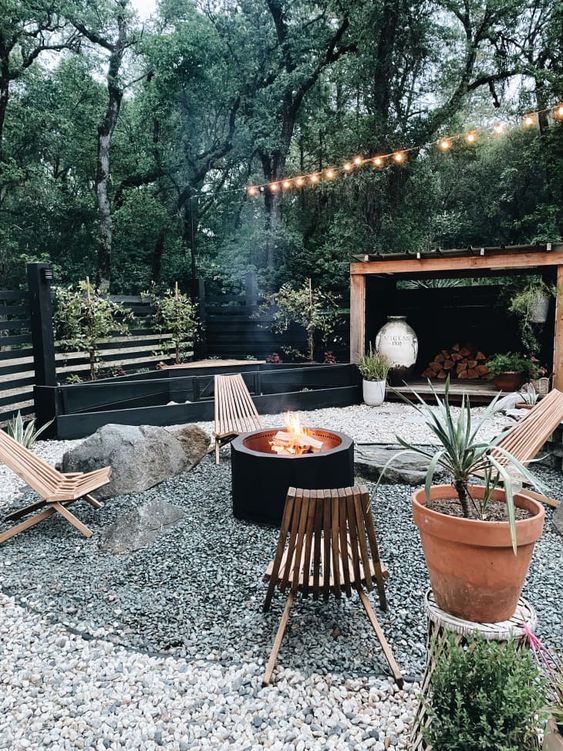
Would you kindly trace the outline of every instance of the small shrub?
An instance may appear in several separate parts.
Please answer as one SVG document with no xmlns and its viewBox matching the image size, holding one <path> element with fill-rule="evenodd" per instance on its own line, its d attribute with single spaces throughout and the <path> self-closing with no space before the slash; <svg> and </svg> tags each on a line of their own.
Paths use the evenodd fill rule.
<svg viewBox="0 0 563 751">
<path fill-rule="evenodd" d="M 383 381 L 387 379 L 388 374 L 390 367 L 388 360 L 383 356 L 373 350 L 370 342 L 369 353 L 363 355 L 358 364 L 359 369 L 363 379 L 367 381 Z"/>
<path fill-rule="evenodd" d="M 446 651 L 442 652 L 432 678 L 432 690 L 427 702 L 431 723 L 425 732 L 425 738 L 435 751 L 531 751 L 537 747 L 536 719 L 545 702 L 545 684 L 528 650 L 519 650 L 514 641 L 504 644 L 479 638 L 470 640 L 466 647 L 459 646 L 450 635 Z"/>
<path fill-rule="evenodd" d="M 154 323 L 158 332 L 171 334 L 171 345 L 174 351 L 175 364 L 180 364 L 184 355 L 193 345 L 196 338 L 197 327 L 196 307 L 186 294 L 179 292 L 177 281 L 173 290 L 169 290 L 161 297 L 153 296 L 154 316 Z"/>
<path fill-rule="evenodd" d="M 18 411 L 17 415 L 8 421 L 4 428 L 5 432 L 24 447 L 29 449 L 32 448 L 39 436 L 52 424 L 53 420 L 49 421 L 40 428 L 36 429 L 35 424 L 35 419 L 31 419 L 24 421 L 20 412 Z"/>
<path fill-rule="evenodd" d="M 490 374 L 494 377 L 506 372 L 521 372 L 529 379 L 533 379 L 538 377 L 539 373 L 538 367 L 534 361 L 518 354 L 508 352 L 497 354 L 488 360 L 487 364 Z"/>
</svg>

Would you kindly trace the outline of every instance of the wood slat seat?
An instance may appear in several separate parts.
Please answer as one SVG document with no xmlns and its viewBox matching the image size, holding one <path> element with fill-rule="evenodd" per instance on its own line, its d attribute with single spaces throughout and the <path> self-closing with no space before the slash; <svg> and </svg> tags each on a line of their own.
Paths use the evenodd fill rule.
<svg viewBox="0 0 563 751">
<path fill-rule="evenodd" d="M 498 447 L 508 452 L 526 467 L 539 453 L 559 425 L 563 420 L 563 393 L 554 388 L 531 409 L 525 417 L 519 421 L 505 433 L 496 445 L 492 447 L 490 452 L 500 464 L 505 465 L 510 464 L 507 458 Z M 526 488 L 523 493 L 554 507 L 559 506 L 559 501 L 545 496 Z"/>
<path fill-rule="evenodd" d="M 67 506 L 79 499 L 84 498 L 92 507 L 99 509 L 104 505 L 90 494 L 110 481 L 111 477 L 111 467 L 105 467 L 86 473 L 61 473 L 31 451 L 20 444 L 5 432 L 0 429 L 0 463 L 4 464 L 16 474 L 40 496 L 41 500 L 11 513 L 4 517 L 4 521 L 14 521 L 35 511 L 43 510 L 0 534 L 1 543 L 58 512 L 70 523 L 84 535 L 89 538 L 93 532 L 68 510 Z"/>
<path fill-rule="evenodd" d="M 263 429 L 263 425 L 241 374 L 233 375 L 215 375 L 214 382 L 215 428 L 215 444 L 216 464 L 220 463 L 220 447 L 238 435 Z"/>
<path fill-rule="evenodd" d="M 287 600 L 262 683 L 267 686 L 271 678 L 295 596 L 299 592 L 305 597 L 312 593 L 313 599 L 328 600 L 331 595 L 337 598 L 357 592 L 377 637 L 394 678 L 400 687 L 403 683 L 401 672 L 375 615 L 367 594 L 376 587 L 381 608 L 388 609 L 383 580 L 389 575 L 380 558 L 368 491 L 364 485 L 347 488 L 328 490 L 312 490 L 289 488 L 286 500 L 275 557 L 265 571 L 264 578 L 268 585 L 264 606 L 265 611 L 269 610 L 275 588 L 287 594 Z"/>
</svg>

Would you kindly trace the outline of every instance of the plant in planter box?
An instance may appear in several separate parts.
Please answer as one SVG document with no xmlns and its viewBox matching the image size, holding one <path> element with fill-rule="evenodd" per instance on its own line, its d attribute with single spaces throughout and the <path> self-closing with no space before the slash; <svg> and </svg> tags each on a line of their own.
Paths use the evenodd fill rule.
<svg viewBox="0 0 563 751">
<path fill-rule="evenodd" d="M 518 647 L 514 642 L 501 643 L 480 638 L 469 640 L 466 646 L 461 646 L 450 636 L 432 675 L 432 688 L 426 703 L 431 721 L 425 732 L 425 739 L 432 747 L 433 751 L 531 751 L 538 748 L 536 718 L 545 701 L 545 685 L 530 653 Z"/>
<path fill-rule="evenodd" d="M 368 354 L 364 354 L 358 363 L 358 368 L 362 376 L 363 382 L 363 398 L 365 403 L 370 406 L 378 406 L 383 403 L 385 398 L 386 382 L 390 367 L 390 363 L 386 358 L 375 351 L 370 343 Z"/>
<path fill-rule="evenodd" d="M 438 440 L 439 446 L 436 451 L 426 447 L 415 446 L 397 437 L 404 449 L 389 460 L 382 472 L 401 454 L 413 453 L 426 457 L 429 464 L 424 488 L 413 493 L 413 517 L 419 530 L 433 590 L 438 606 L 456 616 L 475 622 L 498 622 L 511 617 L 516 608 L 535 544 L 543 530 L 545 512 L 541 503 L 518 491 L 524 481 L 543 492 L 545 488 L 516 458 L 498 444 L 500 435 L 491 442 L 479 440 L 478 433 L 482 423 L 492 415 L 497 399 L 490 404 L 477 424 L 473 424 L 469 400 L 464 396 L 458 414 L 454 414 L 449 403 L 449 378 L 442 400 L 430 384 L 437 406 L 433 408 L 413 391 L 417 403 L 402 398 L 417 410 Z M 451 485 L 432 485 L 433 474 L 439 466 L 451 479 Z M 473 480 L 484 477 L 480 484 L 472 484 Z"/>
<path fill-rule="evenodd" d="M 529 380 L 537 377 L 538 373 L 538 368 L 532 359 L 527 358 L 520 354 L 507 352 L 496 354 L 487 361 L 487 366 L 497 388 L 503 391 L 517 391 L 522 385 L 525 379 Z"/>
</svg>

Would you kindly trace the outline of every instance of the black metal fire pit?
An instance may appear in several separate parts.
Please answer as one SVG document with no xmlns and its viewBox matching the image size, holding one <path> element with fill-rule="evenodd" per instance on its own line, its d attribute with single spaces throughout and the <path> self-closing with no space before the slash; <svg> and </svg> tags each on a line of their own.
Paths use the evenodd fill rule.
<svg viewBox="0 0 563 751">
<path fill-rule="evenodd" d="M 313 438 L 323 441 L 323 448 L 319 452 L 297 456 L 279 455 L 271 452 L 270 442 L 279 430 L 275 428 L 244 434 L 234 439 L 231 446 L 233 512 L 236 518 L 280 526 L 288 487 L 323 489 L 346 487 L 354 485 L 354 444 L 351 438 L 343 434 L 322 429 L 308 429 Z"/>
</svg>

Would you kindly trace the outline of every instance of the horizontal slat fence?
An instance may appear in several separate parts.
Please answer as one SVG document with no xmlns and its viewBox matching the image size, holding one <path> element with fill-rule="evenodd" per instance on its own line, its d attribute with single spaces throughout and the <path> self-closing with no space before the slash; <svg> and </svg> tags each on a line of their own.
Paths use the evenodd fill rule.
<svg viewBox="0 0 563 751">
<path fill-rule="evenodd" d="M 129 324 L 129 331 L 126 335 L 117 333 L 113 336 L 102 341 L 99 346 L 98 367 L 100 371 L 100 377 L 116 374 L 120 374 L 147 369 L 153 370 L 159 362 L 171 364 L 174 358 L 167 349 L 165 344 L 171 340 L 171 335 L 156 332 L 153 323 L 153 310 L 150 302 L 140 296 L 111 296 L 112 301 L 119 303 L 135 316 Z M 57 377 L 60 383 L 67 383 L 77 376 L 84 380 L 89 378 L 89 360 L 87 352 L 73 351 L 65 351 L 60 342 L 56 342 Z"/>
<path fill-rule="evenodd" d="M 31 336 L 29 298 L 27 291 L 0 290 L 0 422 L 4 422 L 17 414 L 19 410 L 23 415 L 33 413 L 33 387 L 35 377 Z"/>
</svg>

